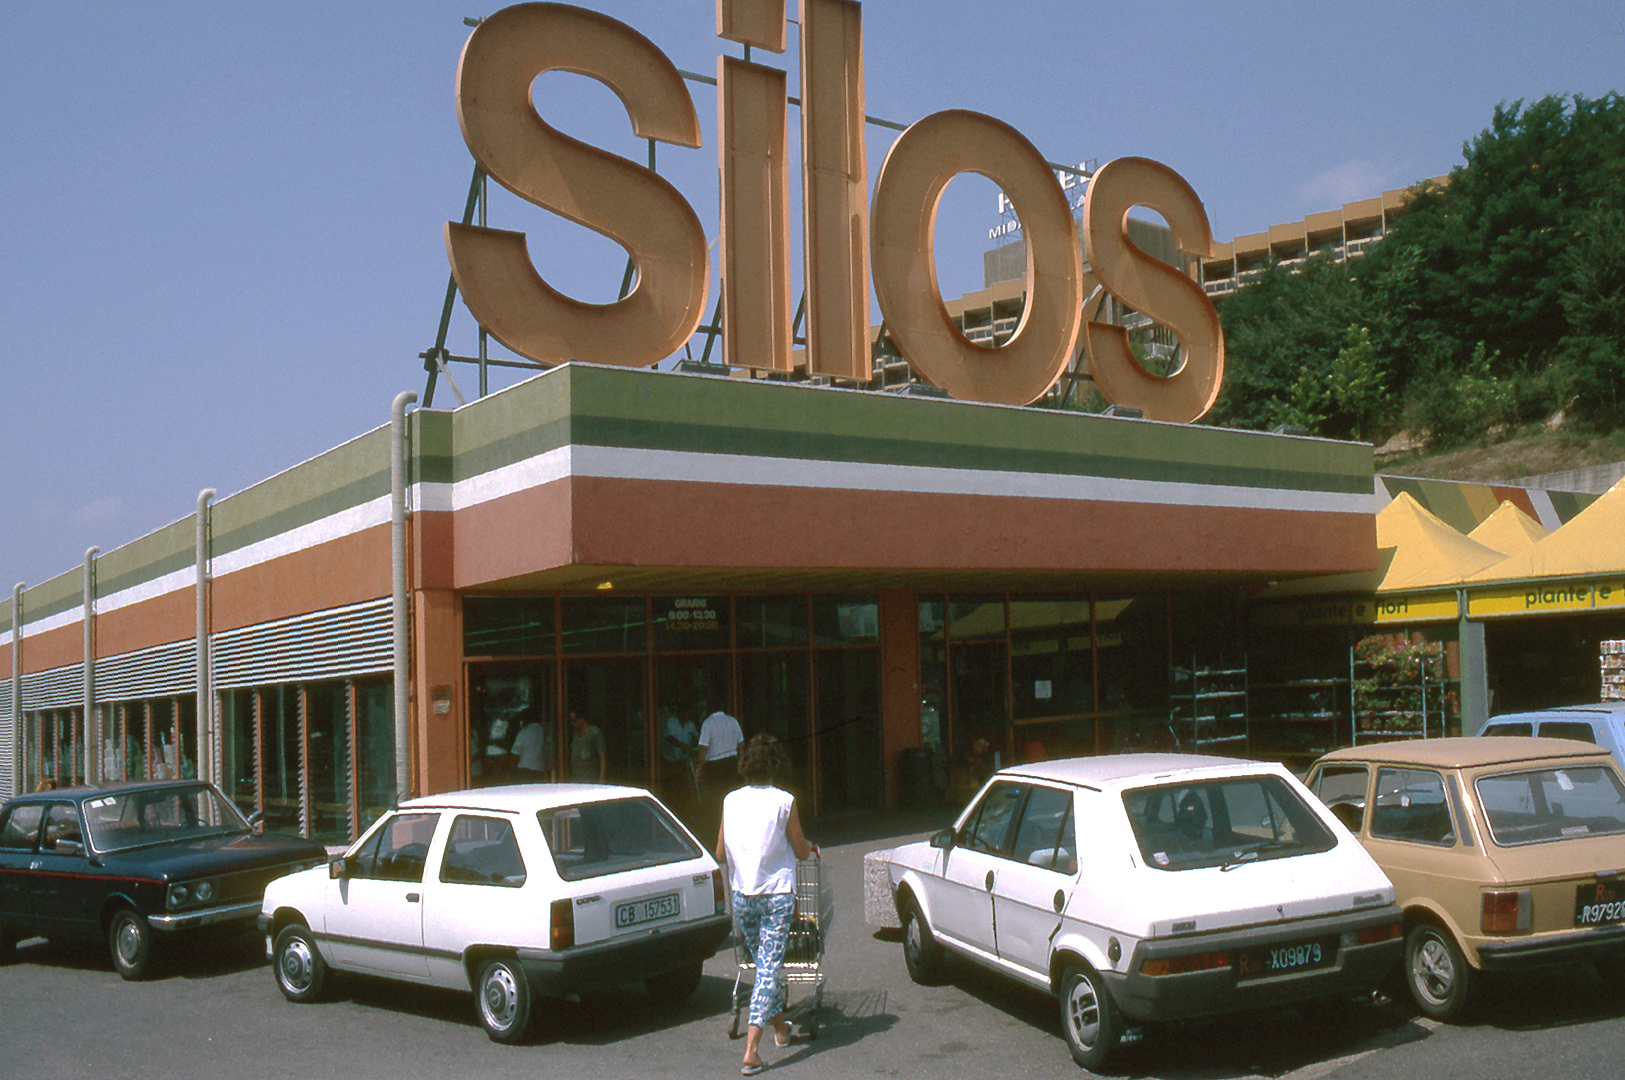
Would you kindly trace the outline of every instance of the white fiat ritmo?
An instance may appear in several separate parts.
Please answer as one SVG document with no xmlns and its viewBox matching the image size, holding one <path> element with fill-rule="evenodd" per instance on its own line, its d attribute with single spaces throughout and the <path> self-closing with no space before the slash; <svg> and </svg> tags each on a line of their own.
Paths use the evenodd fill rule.
<svg viewBox="0 0 1625 1080">
<path fill-rule="evenodd" d="M 1099 1070 L 1127 1031 L 1162 1022 L 1370 992 L 1398 965 L 1402 920 L 1388 879 L 1345 828 L 1281 765 L 1213 757 L 1138 754 L 1051 761 L 1007 768 L 993 776 L 949 830 L 890 851 L 888 873 L 903 933 L 905 963 L 916 982 L 940 982 L 947 951 L 1057 996 L 1063 1031 L 1077 1064 Z"/>
<path fill-rule="evenodd" d="M 703 966 L 730 931 L 725 882 L 713 857 L 655 797 L 642 789 L 601 785 L 549 784 L 473 790 L 411 799 L 378 820 L 345 854 L 328 865 L 279 878 L 267 887 L 258 923 L 271 943 L 274 978 L 289 1001 L 306 1002 L 320 998 L 331 971 L 354 972 L 475 992 L 481 1022 L 493 1041 L 521 1042 L 531 1026 L 537 996 L 557 996 L 599 986 L 641 981 L 658 1001 L 684 1001 L 700 982 Z"/>
</svg>

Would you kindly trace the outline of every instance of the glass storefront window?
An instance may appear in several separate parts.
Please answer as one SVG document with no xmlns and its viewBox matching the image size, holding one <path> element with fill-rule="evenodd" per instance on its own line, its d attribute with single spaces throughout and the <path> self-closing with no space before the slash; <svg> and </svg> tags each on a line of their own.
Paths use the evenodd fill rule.
<svg viewBox="0 0 1625 1080">
<path fill-rule="evenodd" d="M 1094 682 L 1090 603 L 1087 597 L 1010 598 L 1010 631 L 1012 706 L 1017 754 L 1026 761 L 1094 753 Z"/>
<path fill-rule="evenodd" d="M 879 641 L 879 600 L 871 595 L 844 596 L 840 595 L 819 595 L 812 598 L 813 645 L 873 644 Z"/>
<path fill-rule="evenodd" d="M 740 656 L 740 711 L 738 719 L 748 734 L 768 733 L 779 739 L 790 757 L 791 771 L 781 785 L 803 800 L 806 807 L 811 805 L 811 734 L 809 729 L 808 658 L 805 650 L 746 653 Z"/>
<path fill-rule="evenodd" d="M 656 652 L 727 649 L 732 646 L 729 596 L 690 596 L 655 596 L 652 603 L 653 623 L 653 647 Z"/>
<path fill-rule="evenodd" d="M 359 830 L 363 830 L 395 804 L 396 759 L 394 744 L 393 680 L 361 682 L 354 687 L 356 715 L 356 749 Z"/>
<path fill-rule="evenodd" d="M 1098 701 L 1103 721 L 1100 750 L 1175 749 L 1169 722 L 1169 632 L 1166 597 L 1161 593 L 1138 596 L 1096 596 L 1095 619 L 1097 638 Z"/>
<path fill-rule="evenodd" d="M 310 810 L 309 837 L 326 842 L 347 842 L 350 838 L 349 758 L 350 754 L 349 704 L 346 684 L 329 682 L 305 686 L 306 707 L 307 775 Z"/>
<path fill-rule="evenodd" d="M 469 596 L 463 600 L 464 651 L 467 656 L 522 656 L 551 655 L 554 650 L 555 628 L 555 610 L 553 597 L 548 596 L 486 597 Z"/>
<path fill-rule="evenodd" d="M 568 654 L 643 652 L 647 649 L 646 604 L 643 595 L 631 596 L 566 596 L 561 598 L 561 618 L 563 651 Z"/>
<path fill-rule="evenodd" d="M 612 658 L 572 660 L 565 666 L 566 714 L 564 780 L 599 782 L 598 743 L 589 729 L 598 728 L 604 757 L 603 778 L 604 782 L 647 785 L 650 735 L 645 714 L 645 662 L 643 658 Z M 586 720 L 589 730 L 578 734 L 568 722 L 572 712 Z"/>
<path fill-rule="evenodd" d="M 259 740 L 265 831 L 298 835 L 302 831 L 303 821 L 300 782 L 303 761 L 297 686 L 279 685 L 260 690 L 261 707 Z"/>
<path fill-rule="evenodd" d="M 953 715 L 952 748 L 956 754 L 979 737 L 987 738 L 996 753 L 1005 749 L 1009 720 L 1007 692 L 1007 647 L 1005 598 L 1001 595 L 982 596 L 951 596 L 948 604 L 951 677 L 950 687 Z"/>
<path fill-rule="evenodd" d="M 554 714 L 556 700 L 553 662 L 536 662 L 483 664 L 471 669 L 469 684 L 469 730 L 470 777 L 473 787 L 517 783 L 518 758 L 512 747 L 521 729 L 534 721 L 544 725 L 544 770 L 550 778 L 555 775 L 561 728 Z"/>
<path fill-rule="evenodd" d="M 240 689 L 221 694 L 222 763 L 225 792 L 246 815 L 257 811 L 257 777 L 255 761 L 255 695 L 252 690 Z"/>
<path fill-rule="evenodd" d="M 808 599 L 804 596 L 745 596 L 737 598 L 738 645 L 741 649 L 754 648 L 783 648 L 804 647 L 808 640 Z"/>
<path fill-rule="evenodd" d="M 879 648 L 816 650 L 814 656 L 817 701 L 819 812 L 879 806 L 884 785 L 881 768 L 880 675 Z"/>
<path fill-rule="evenodd" d="M 922 744 L 939 750 L 945 747 L 948 721 L 946 695 L 947 673 L 947 647 L 944 601 L 939 597 L 921 598 L 918 609 Z"/>
</svg>

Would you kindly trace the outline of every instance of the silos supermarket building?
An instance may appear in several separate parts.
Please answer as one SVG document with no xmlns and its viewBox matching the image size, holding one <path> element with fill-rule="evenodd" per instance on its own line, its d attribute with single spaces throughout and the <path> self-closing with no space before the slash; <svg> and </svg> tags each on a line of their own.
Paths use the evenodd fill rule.
<svg viewBox="0 0 1625 1080">
<path fill-rule="evenodd" d="M 661 768 L 659 732 L 667 714 L 696 718 L 718 707 L 789 744 L 799 789 L 814 814 L 906 801 L 912 749 L 952 750 L 985 733 L 1005 760 L 1120 749 L 1170 716 L 1170 671 L 1192 664 L 1244 665 L 1244 591 L 1270 580 L 1371 570 L 1375 564 L 1372 448 L 1363 444 L 779 382 L 568 364 L 456 409 L 406 412 L 398 440 L 388 424 L 236 494 L 197 500 L 196 513 L 2 601 L 0 782 L 15 792 L 41 781 L 203 775 L 276 827 L 340 842 L 399 797 L 504 781 L 518 711 L 539 712 L 562 767 L 569 711 L 581 711 L 606 734 L 611 779 L 681 794 Z M 400 443 L 405 558 L 392 543 L 392 446 Z M 404 664 L 396 665 L 392 616 L 399 595 L 405 616 Z"/>
</svg>

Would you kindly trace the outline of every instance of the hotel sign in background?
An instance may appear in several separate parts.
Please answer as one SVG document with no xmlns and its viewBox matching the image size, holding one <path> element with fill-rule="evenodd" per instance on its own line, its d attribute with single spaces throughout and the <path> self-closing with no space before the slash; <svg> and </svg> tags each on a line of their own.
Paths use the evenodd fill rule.
<svg viewBox="0 0 1625 1080">
<path fill-rule="evenodd" d="M 965 109 L 936 112 L 909 126 L 888 151 L 868 201 L 861 5 L 848 0 L 801 0 L 798 12 L 807 374 L 865 381 L 871 377 L 870 284 L 888 332 L 914 373 L 960 399 L 1020 405 L 1039 399 L 1072 362 L 1081 337 L 1096 387 L 1109 402 L 1138 409 L 1149 419 L 1191 423 L 1211 408 L 1223 380 L 1223 336 L 1214 306 L 1197 283 L 1128 240 L 1127 216 L 1137 206 L 1160 213 L 1183 253 L 1211 255 L 1212 233 L 1202 202 L 1181 176 L 1159 162 L 1131 157 L 1108 162 L 1093 175 L 1084 199 L 1081 243 L 1067 195 L 1039 151 L 1014 126 Z M 482 170 L 514 194 L 614 240 L 626 250 L 638 273 L 633 291 L 613 304 L 587 304 L 567 297 L 543 280 L 529 259 L 524 233 L 447 222 L 444 237 L 457 287 L 477 321 L 512 351 L 547 366 L 574 360 L 647 368 L 680 350 L 704 318 L 710 279 L 708 244 L 698 217 L 685 197 L 654 170 L 565 135 L 544 119 L 530 97 L 537 77 L 552 70 L 586 75 L 605 83 L 623 101 L 636 136 L 696 150 L 702 145 L 698 117 L 683 78 L 667 56 L 637 30 L 604 14 L 561 3 L 511 6 L 485 19 L 471 34 L 458 65 L 456 108 L 465 141 Z M 772 66 L 720 55 L 717 72 L 723 358 L 731 367 L 793 371 L 787 73 Z M 996 348 L 971 343 L 955 326 L 941 299 L 933 250 L 935 213 L 948 182 L 962 172 L 978 172 L 997 184 L 1019 213 L 1026 242 L 1026 307 L 1014 336 Z M 1135 360 L 1125 328 L 1084 319 L 1084 301 L 1099 289 L 1175 333 L 1185 358 L 1172 375 L 1151 375 Z M 777 55 L 787 50 L 786 0 L 716 0 L 717 33 L 720 38 Z"/>
</svg>

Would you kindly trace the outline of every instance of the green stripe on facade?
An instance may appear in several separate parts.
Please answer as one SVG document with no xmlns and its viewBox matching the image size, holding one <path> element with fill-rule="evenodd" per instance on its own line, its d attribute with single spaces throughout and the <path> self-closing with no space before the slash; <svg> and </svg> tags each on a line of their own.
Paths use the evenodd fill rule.
<svg viewBox="0 0 1625 1080">
<path fill-rule="evenodd" d="M 320 520 L 378 498 L 390 495 L 389 430 L 384 426 L 216 503 L 212 514 L 213 554 L 216 558 Z"/>
<path fill-rule="evenodd" d="M 853 391 L 818 389 L 777 383 L 569 365 L 458 411 L 456 479 L 468 478 L 569 444 L 889 465 L 993 470 L 1357 494 L 1370 490 L 1371 450 L 1364 444 L 1303 440 L 1207 427 L 1117 421 L 1075 413 L 999 407 Z"/>
<path fill-rule="evenodd" d="M 96 591 L 99 596 L 109 596 L 184 568 L 196 567 L 195 545 L 196 531 L 195 518 L 188 517 L 122 546 L 97 559 Z"/>
</svg>

